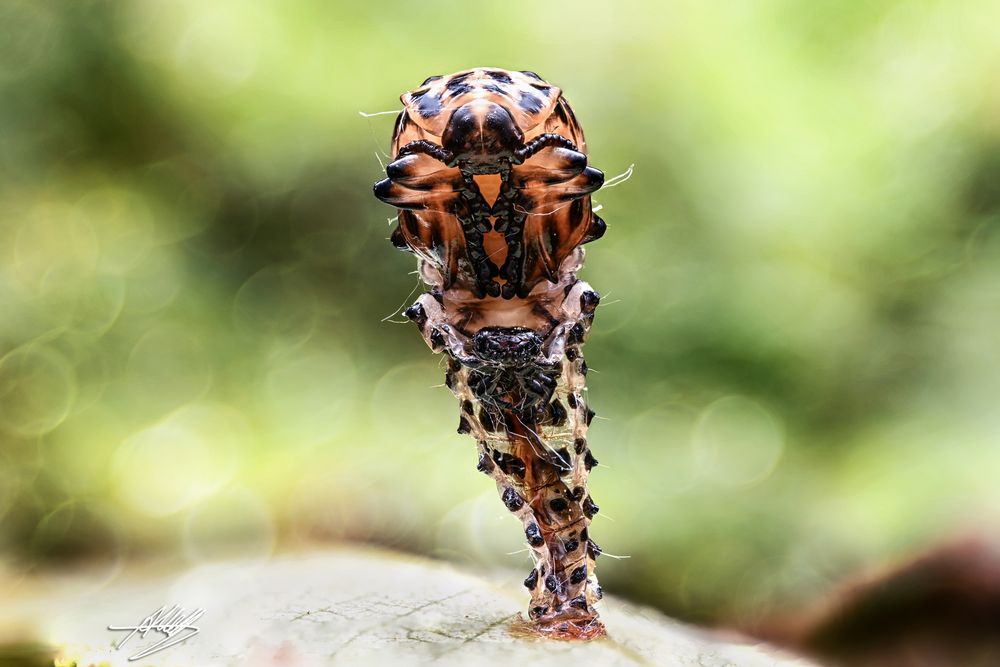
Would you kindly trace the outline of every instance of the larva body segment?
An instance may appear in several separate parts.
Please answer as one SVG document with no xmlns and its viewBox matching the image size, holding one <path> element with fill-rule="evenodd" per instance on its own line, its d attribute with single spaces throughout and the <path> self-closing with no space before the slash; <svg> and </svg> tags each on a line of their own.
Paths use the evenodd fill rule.
<svg viewBox="0 0 1000 667">
<path fill-rule="evenodd" d="M 507 509 L 521 520 L 536 564 L 524 583 L 532 595 L 528 615 L 537 630 L 563 638 L 590 638 L 604 633 L 593 604 L 602 597 L 593 569 L 600 549 L 589 536 L 589 523 L 598 509 L 587 490 L 587 475 L 596 462 L 587 444 L 587 430 L 593 415 L 585 396 L 586 365 L 581 352 L 600 296 L 576 275 L 585 257 L 581 245 L 602 235 L 606 225 L 593 213 L 589 194 L 602 185 L 604 174 L 588 165 L 583 133 L 560 91 L 532 73 L 483 68 L 428 79 L 421 87 L 402 96 L 404 108 L 396 123 L 387 178 L 375 184 L 376 197 L 401 209 L 392 243 L 419 256 L 420 275 L 429 288 L 406 312 L 433 351 L 449 356 L 446 383 L 461 403 L 459 430 L 478 442 L 479 470 L 492 477 Z"/>
</svg>

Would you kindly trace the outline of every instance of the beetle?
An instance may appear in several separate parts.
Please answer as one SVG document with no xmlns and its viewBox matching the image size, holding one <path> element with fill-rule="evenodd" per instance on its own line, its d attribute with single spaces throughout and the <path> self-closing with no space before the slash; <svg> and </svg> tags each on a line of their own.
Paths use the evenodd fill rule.
<svg viewBox="0 0 1000 667">
<path fill-rule="evenodd" d="M 601 297 L 576 275 L 583 262 L 583 244 L 603 236 L 607 225 L 593 211 L 591 196 L 604 182 L 603 173 L 589 165 L 583 132 L 561 91 L 532 72 L 478 68 L 426 79 L 421 86 L 401 96 L 404 107 L 396 120 L 386 178 L 374 184 L 375 197 L 400 209 L 392 244 L 418 255 L 421 279 L 430 287 L 404 313 L 418 328 L 430 348 L 449 357 L 445 383 L 460 400 L 459 432 L 474 437 L 478 448 L 477 469 L 493 478 L 506 508 L 521 520 L 536 563 L 525 584 L 532 594 L 529 616 L 540 633 L 590 639 L 605 632 L 593 605 L 601 596 L 593 568 L 599 552 L 580 549 L 597 506 L 586 492 L 586 480 L 595 463 L 585 437 L 594 413 L 584 398 L 586 367 L 581 351 Z"/>
<path fill-rule="evenodd" d="M 478 296 L 526 297 L 540 281 L 558 282 L 558 267 L 579 245 L 602 237 L 607 225 L 593 212 L 589 195 L 603 185 L 604 173 L 588 165 L 583 132 L 561 90 L 529 71 L 515 72 L 493 68 L 479 68 L 426 79 L 421 86 L 401 96 L 403 108 L 396 121 L 392 142 L 392 161 L 386 168 L 387 177 L 374 185 L 375 197 L 400 209 L 399 222 L 392 238 L 398 247 L 409 249 L 439 268 L 444 290 L 459 282 Z"/>
</svg>

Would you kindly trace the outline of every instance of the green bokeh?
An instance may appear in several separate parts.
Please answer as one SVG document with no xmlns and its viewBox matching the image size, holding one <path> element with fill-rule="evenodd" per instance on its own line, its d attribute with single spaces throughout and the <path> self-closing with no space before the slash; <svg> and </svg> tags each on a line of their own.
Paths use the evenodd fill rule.
<svg viewBox="0 0 1000 667">
<path fill-rule="evenodd" d="M 362 539 L 481 565 L 529 566 L 519 531 L 476 468 L 473 442 L 454 433 L 458 407 L 442 383 L 441 363 L 396 313 L 417 288 L 414 260 L 388 244 L 390 210 L 369 195 L 385 157 L 393 115 L 359 116 L 399 108 L 397 96 L 429 76 L 481 65 L 534 70 L 563 88 L 586 130 L 593 163 L 610 176 L 636 164 L 633 178 L 596 196 L 610 231 L 591 247 L 583 276 L 605 295 L 588 347 L 596 455 L 592 486 L 603 509 L 591 531 L 607 552 L 632 558 L 600 561 L 604 587 L 694 619 L 751 619 L 826 591 L 845 575 L 966 530 L 995 524 L 1000 511 L 1000 234 L 1000 45 L 996 2 L 747 2 L 399 3 L 191 1 L 59 2 L 7 0 L 0 11 L 0 557 L 18 567 L 86 556 L 136 557 L 164 550 L 197 561 L 237 554 L 260 556 L 314 540 Z"/>
</svg>

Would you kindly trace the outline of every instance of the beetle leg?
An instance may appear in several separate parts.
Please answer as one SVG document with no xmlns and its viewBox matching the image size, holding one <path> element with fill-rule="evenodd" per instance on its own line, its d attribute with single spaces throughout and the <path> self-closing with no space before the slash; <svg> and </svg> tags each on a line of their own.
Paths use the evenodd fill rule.
<svg viewBox="0 0 1000 667">
<path fill-rule="evenodd" d="M 441 146 L 425 140 L 416 140 L 401 147 L 397 154 L 397 158 L 411 154 L 420 153 L 428 155 L 444 163 L 449 166 L 453 166 L 454 157 L 452 153 Z"/>
<path fill-rule="evenodd" d="M 476 297 L 481 298 L 487 295 L 496 297 L 500 292 L 500 286 L 491 279 L 498 274 L 497 267 L 488 259 L 483 242 L 483 235 L 492 229 L 489 217 L 491 212 L 490 207 L 481 193 L 471 172 L 462 171 L 464 186 L 461 194 L 465 202 L 465 211 L 458 216 L 465 236 L 466 250 L 474 272 Z"/>
<path fill-rule="evenodd" d="M 577 152 L 579 150 L 572 141 L 558 134 L 552 133 L 546 133 L 537 137 L 515 152 L 515 160 L 519 164 L 545 148 L 552 146 L 561 146 Z"/>
</svg>

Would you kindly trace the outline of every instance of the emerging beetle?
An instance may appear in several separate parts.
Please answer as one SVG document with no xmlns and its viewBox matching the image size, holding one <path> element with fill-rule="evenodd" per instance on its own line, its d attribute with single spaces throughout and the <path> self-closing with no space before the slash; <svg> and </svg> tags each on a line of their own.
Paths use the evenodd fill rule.
<svg viewBox="0 0 1000 667">
<path fill-rule="evenodd" d="M 587 492 L 587 476 L 596 463 L 585 436 L 593 415 L 584 398 L 587 367 L 580 351 L 592 322 L 600 296 L 576 276 L 585 256 L 580 245 L 603 236 L 605 224 L 593 211 L 589 195 L 603 185 L 604 174 L 588 165 L 584 135 L 561 91 L 533 73 L 480 68 L 427 79 L 420 87 L 402 96 L 404 107 L 396 122 L 386 179 L 374 184 L 375 196 L 399 209 L 399 222 L 391 237 L 395 246 L 418 255 L 421 277 L 430 288 L 406 312 L 433 351 L 449 356 L 446 383 L 462 403 L 458 432 L 472 434 L 479 446 L 479 470 L 493 477 L 505 506 L 521 520 L 537 564 L 524 582 L 532 597 L 528 615 L 540 632 L 561 637 L 590 638 L 604 634 L 593 605 L 602 596 L 593 571 L 600 549 L 589 537 L 588 524 L 598 508 Z"/>
</svg>

